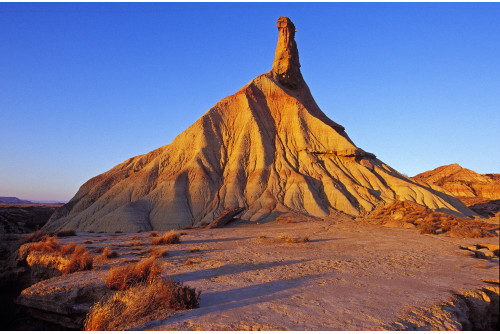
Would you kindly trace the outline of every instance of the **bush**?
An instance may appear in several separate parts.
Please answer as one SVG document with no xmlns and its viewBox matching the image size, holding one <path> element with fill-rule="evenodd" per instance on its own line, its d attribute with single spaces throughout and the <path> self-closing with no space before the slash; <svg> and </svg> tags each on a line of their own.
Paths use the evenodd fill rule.
<svg viewBox="0 0 500 334">
<path fill-rule="evenodd" d="M 61 271 L 63 275 L 79 271 L 88 270 L 92 269 L 93 265 L 93 257 L 88 253 L 86 248 L 80 246 L 76 246 L 70 258 L 69 262 Z"/>
<path fill-rule="evenodd" d="M 421 234 L 437 234 L 437 227 L 428 223 L 424 224 L 422 224 L 418 226 L 418 230 L 419 229 Z"/>
<path fill-rule="evenodd" d="M 130 264 L 123 266 L 111 268 L 105 280 L 107 286 L 112 289 L 117 290 L 124 290 L 142 282 L 150 283 L 161 277 L 161 265 L 153 258 L 146 258 L 137 263 Z"/>
<path fill-rule="evenodd" d="M 149 237 L 157 237 L 158 235 L 159 234 L 155 231 L 151 231 L 153 232 L 150 232 Z"/>
<path fill-rule="evenodd" d="M 192 248 L 188 251 L 191 253 L 199 252 L 202 251 L 198 248 Z"/>
<path fill-rule="evenodd" d="M 31 244 L 29 248 L 29 252 L 38 252 L 48 254 L 60 255 L 69 259 L 68 263 L 60 270 L 63 275 L 79 271 L 92 269 L 93 265 L 93 257 L 89 255 L 86 248 L 81 246 L 77 246 L 74 242 L 63 246 L 53 237 L 46 237 L 44 240 Z"/>
<path fill-rule="evenodd" d="M 154 245 L 174 244 L 176 244 L 180 243 L 180 238 L 178 234 L 173 230 L 167 233 L 166 233 L 161 236 L 153 238 L 152 243 Z"/>
<path fill-rule="evenodd" d="M 118 292 L 106 300 L 101 301 L 93 305 L 84 322 L 84 329 L 97 331 L 108 330 L 123 330 L 129 328 L 135 322 L 141 319 L 148 321 L 152 320 L 156 314 L 166 310 L 177 310 L 190 309 L 199 307 L 200 292 L 192 288 L 185 286 L 180 282 L 175 282 L 171 280 L 158 279 L 148 284 L 144 282 L 128 290 Z"/>
<path fill-rule="evenodd" d="M 154 248 L 149 250 L 149 256 L 153 258 L 162 258 L 167 256 L 168 255 L 168 251 L 165 249 L 158 248 Z"/>
<path fill-rule="evenodd" d="M 24 237 L 23 242 L 24 243 L 31 243 L 41 241 L 47 238 L 54 235 L 54 233 L 50 232 L 42 231 L 38 230 Z"/>
<path fill-rule="evenodd" d="M 193 265 L 195 263 L 192 259 L 188 258 L 185 263 L 185 265 Z"/>
<path fill-rule="evenodd" d="M 45 253 L 55 253 L 60 251 L 61 247 L 60 243 L 58 242 L 54 236 L 49 236 L 51 237 L 44 236 L 46 237 L 42 237 L 42 240 L 31 244 L 29 247 L 29 251 L 35 251 Z"/>
<path fill-rule="evenodd" d="M 62 230 L 57 232 L 56 234 L 58 237 L 75 236 L 76 236 L 76 232 L 73 228 L 72 230 Z"/>
<path fill-rule="evenodd" d="M 117 258 L 118 257 L 118 253 L 115 251 L 111 251 L 110 247 L 108 246 L 102 250 L 101 257 L 103 259 Z"/>
</svg>

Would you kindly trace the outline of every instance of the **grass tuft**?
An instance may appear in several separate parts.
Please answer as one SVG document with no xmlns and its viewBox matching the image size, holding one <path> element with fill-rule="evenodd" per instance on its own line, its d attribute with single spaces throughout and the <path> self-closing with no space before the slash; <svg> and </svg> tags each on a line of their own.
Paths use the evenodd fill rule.
<svg viewBox="0 0 500 334">
<path fill-rule="evenodd" d="M 178 234 L 174 231 L 173 230 L 171 231 L 166 233 L 161 236 L 160 236 L 153 238 L 152 243 L 154 245 L 174 244 L 176 244 L 180 243 L 180 238 Z"/>
<path fill-rule="evenodd" d="M 141 260 L 140 262 L 130 264 L 123 266 L 111 268 L 105 280 L 107 286 L 112 289 L 117 290 L 125 290 L 133 286 L 143 282 L 150 283 L 157 279 L 161 278 L 161 265 L 152 257 Z"/>
<path fill-rule="evenodd" d="M 118 257 L 118 253 L 116 251 L 112 251 L 110 247 L 108 246 L 102 250 L 101 257 L 103 259 L 107 259 L 116 258 Z"/>
<path fill-rule="evenodd" d="M 125 291 L 119 291 L 106 300 L 101 301 L 93 305 L 84 322 L 84 329 L 97 331 L 110 330 L 123 330 L 129 328 L 135 321 L 150 321 L 155 319 L 155 315 L 159 315 L 162 311 L 190 309 L 199 307 L 200 292 L 181 283 L 170 280 L 158 279 L 150 283 L 143 282 Z"/>
</svg>

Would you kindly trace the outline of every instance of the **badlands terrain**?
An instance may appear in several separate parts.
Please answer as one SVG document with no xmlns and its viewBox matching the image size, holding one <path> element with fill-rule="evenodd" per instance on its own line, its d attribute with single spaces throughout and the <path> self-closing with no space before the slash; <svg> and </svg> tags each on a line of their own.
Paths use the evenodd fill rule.
<svg viewBox="0 0 500 334">
<path fill-rule="evenodd" d="M 81 329 L 86 315 L 95 302 L 117 292 L 105 285 L 111 269 L 151 258 L 152 248 L 162 255 L 156 260 L 160 264 L 162 277 L 174 279 L 201 292 L 198 308 L 160 313 L 131 319 L 113 325 L 115 329 L 160 330 L 415 330 L 498 329 L 498 236 L 483 238 L 453 238 L 448 236 L 422 234 L 415 228 L 388 227 L 359 222 L 348 216 L 340 215 L 323 219 L 288 216 L 265 224 L 250 224 L 236 221 L 223 228 L 179 230 L 180 244 L 153 245 L 151 233 L 96 233 L 78 232 L 76 236 L 57 237 L 62 246 L 72 243 L 84 246 L 93 257 L 94 268 L 63 275 L 56 268 L 61 259 L 47 257 L 41 252 L 29 251 L 29 244 L 23 245 L 17 255 L 17 275 L 30 281 L 15 302 L 19 305 L 18 318 L 12 317 L 7 325 L 12 329 L 54 328 L 54 324 L 71 329 Z M 106 246 L 116 255 L 104 259 L 101 254 Z"/>
<path fill-rule="evenodd" d="M 86 329 L 113 330 L 499 330 L 499 267 L 498 174 L 481 175 L 452 164 L 408 178 L 354 144 L 342 126 L 329 119 L 317 106 L 301 74 L 293 22 L 284 16 L 278 19 L 278 42 L 272 68 L 217 104 L 168 145 L 126 161 L 84 183 L 69 203 L 57 208 L 42 228 L 29 235 L 16 220 L 20 215 L 10 208 L 1 234 L 0 317 L 1 329 L 30 330 Z"/>
</svg>

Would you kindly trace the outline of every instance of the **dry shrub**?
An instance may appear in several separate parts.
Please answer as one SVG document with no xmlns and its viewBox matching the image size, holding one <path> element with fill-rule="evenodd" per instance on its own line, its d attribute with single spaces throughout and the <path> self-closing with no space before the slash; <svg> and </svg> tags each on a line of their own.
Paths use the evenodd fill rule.
<svg viewBox="0 0 500 334">
<path fill-rule="evenodd" d="M 24 237 L 23 242 L 24 243 L 31 243 L 41 241 L 47 238 L 48 237 L 55 235 L 51 232 L 42 231 L 38 230 Z"/>
<path fill-rule="evenodd" d="M 470 238 L 491 237 L 496 235 L 492 232 L 495 228 L 490 225 L 479 221 L 462 218 L 440 212 L 433 211 L 424 206 L 408 201 L 396 201 L 382 208 L 379 208 L 370 213 L 367 218 L 381 223 L 385 223 L 389 220 L 396 220 L 402 222 L 410 223 L 414 225 L 424 234 L 436 234 L 439 229 L 451 237 Z"/>
<path fill-rule="evenodd" d="M 123 330 L 129 328 L 134 322 L 141 321 L 150 321 L 154 319 L 156 315 L 168 310 L 177 310 L 190 309 L 199 307 L 200 292 L 192 288 L 185 286 L 180 282 L 175 282 L 171 280 L 157 279 L 149 284 L 142 283 L 125 291 L 121 291 L 116 293 L 108 299 L 94 304 L 86 318 L 84 325 L 84 330 L 93 330 L 97 331 L 110 330 Z"/>
<path fill-rule="evenodd" d="M 286 236 L 278 236 L 280 237 L 278 238 L 287 243 L 305 243 L 310 241 L 309 237 L 307 236 L 306 236 L 302 238 L 297 238 Z"/>
<path fill-rule="evenodd" d="M 103 259 L 107 259 L 116 258 L 118 257 L 118 253 L 116 251 L 112 251 L 109 246 L 107 246 L 102 250 L 101 257 Z"/>
<path fill-rule="evenodd" d="M 92 241 L 88 240 L 87 240 L 83 243 L 86 244 L 92 244 Z"/>
<path fill-rule="evenodd" d="M 198 248 L 192 248 L 188 251 L 191 253 L 199 252 L 202 251 Z"/>
<path fill-rule="evenodd" d="M 112 289 L 117 290 L 125 290 L 130 287 L 142 282 L 146 282 L 150 283 L 161 277 L 161 265 L 153 258 L 146 258 L 139 262 L 118 267 L 111 268 L 105 280 L 107 286 Z"/>
<path fill-rule="evenodd" d="M 173 230 L 167 233 L 166 233 L 161 236 L 153 238 L 152 243 L 154 245 L 174 244 L 176 244 L 180 243 L 180 238 L 178 234 Z"/>
<path fill-rule="evenodd" d="M 63 275 L 79 271 L 92 269 L 93 263 L 93 258 L 88 252 L 86 248 L 72 243 L 63 246 L 53 237 L 47 237 L 41 241 L 31 244 L 29 248 L 29 252 L 38 252 L 46 254 L 54 254 L 69 258 L 68 263 L 60 270 Z"/>
<path fill-rule="evenodd" d="M 421 235 L 422 234 L 437 234 L 437 227 L 428 223 L 424 223 L 426 224 L 421 224 L 416 227 L 420 230 Z"/>
<path fill-rule="evenodd" d="M 131 241 L 126 244 L 128 246 L 135 247 L 139 247 L 145 245 L 140 241 Z"/>
<path fill-rule="evenodd" d="M 93 263 L 93 256 L 90 255 L 85 247 L 77 246 L 76 245 L 68 263 L 61 271 L 63 275 L 79 271 L 88 270 L 92 269 Z"/>
<path fill-rule="evenodd" d="M 153 231 L 149 233 L 149 237 L 157 237 L 158 235 L 159 234 L 155 231 Z"/>
<path fill-rule="evenodd" d="M 73 241 L 72 243 L 70 243 L 61 247 L 60 252 L 61 255 L 66 256 L 71 255 L 74 251 L 77 246 L 76 245 Z"/>
<path fill-rule="evenodd" d="M 59 237 L 76 236 L 76 231 L 73 229 L 69 230 L 62 230 L 57 232 L 56 235 Z"/>
<path fill-rule="evenodd" d="M 188 258 L 185 263 L 185 265 L 193 265 L 195 263 L 192 259 Z"/>
<path fill-rule="evenodd" d="M 99 247 L 95 249 L 94 252 L 100 254 L 98 253 L 102 253 L 104 249 L 104 247 Z"/>
<path fill-rule="evenodd" d="M 153 258 L 162 258 L 167 256 L 168 255 L 168 251 L 165 249 L 157 248 L 153 248 L 149 250 L 149 256 Z"/>
<path fill-rule="evenodd" d="M 259 239 L 261 240 L 266 239 L 266 236 L 264 235 L 259 235 L 258 238 Z"/>
<path fill-rule="evenodd" d="M 60 243 L 59 243 L 54 236 L 52 236 L 48 237 L 46 236 L 42 238 L 42 240 L 34 243 L 29 246 L 29 251 L 35 251 L 45 253 L 55 253 L 60 251 L 61 247 Z"/>
</svg>

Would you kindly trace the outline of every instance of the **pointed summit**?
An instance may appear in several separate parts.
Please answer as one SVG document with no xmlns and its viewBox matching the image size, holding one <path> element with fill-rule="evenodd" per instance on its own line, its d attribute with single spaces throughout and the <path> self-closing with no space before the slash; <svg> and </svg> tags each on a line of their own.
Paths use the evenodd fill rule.
<svg viewBox="0 0 500 334">
<path fill-rule="evenodd" d="M 280 17 L 278 20 L 277 25 L 279 32 L 279 36 L 272 69 L 273 76 L 283 85 L 293 89 L 298 87 L 302 83 L 303 79 L 300 70 L 299 56 L 297 46 L 295 40 L 295 36 L 296 28 L 292 21 L 287 17 Z"/>
<path fill-rule="evenodd" d="M 80 231 L 112 232 L 117 231 L 130 232 L 173 229 L 209 223 L 228 207 L 243 208 L 240 218 L 249 221 L 269 221 L 288 211 L 307 216 L 324 217 L 340 212 L 355 216 L 369 212 L 379 205 L 395 201 L 412 201 L 428 207 L 461 215 L 474 214 L 457 199 L 413 182 L 379 160 L 374 155 L 356 147 L 345 132 L 344 128 L 327 117 L 317 105 L 301 75 L 297 47 L 294 40 L 295 28 L 289 18 L 278 19 L 279 38 L 272 70 L 255 78 L 235 93 L 218 102 L 171 143 L 146 154 L 131 158 L 108 171 L 91 179 L 82 185 L 71 201 L 56 211 L 44 228 L 48 230 L 73 229 Z"/>
</svg>

